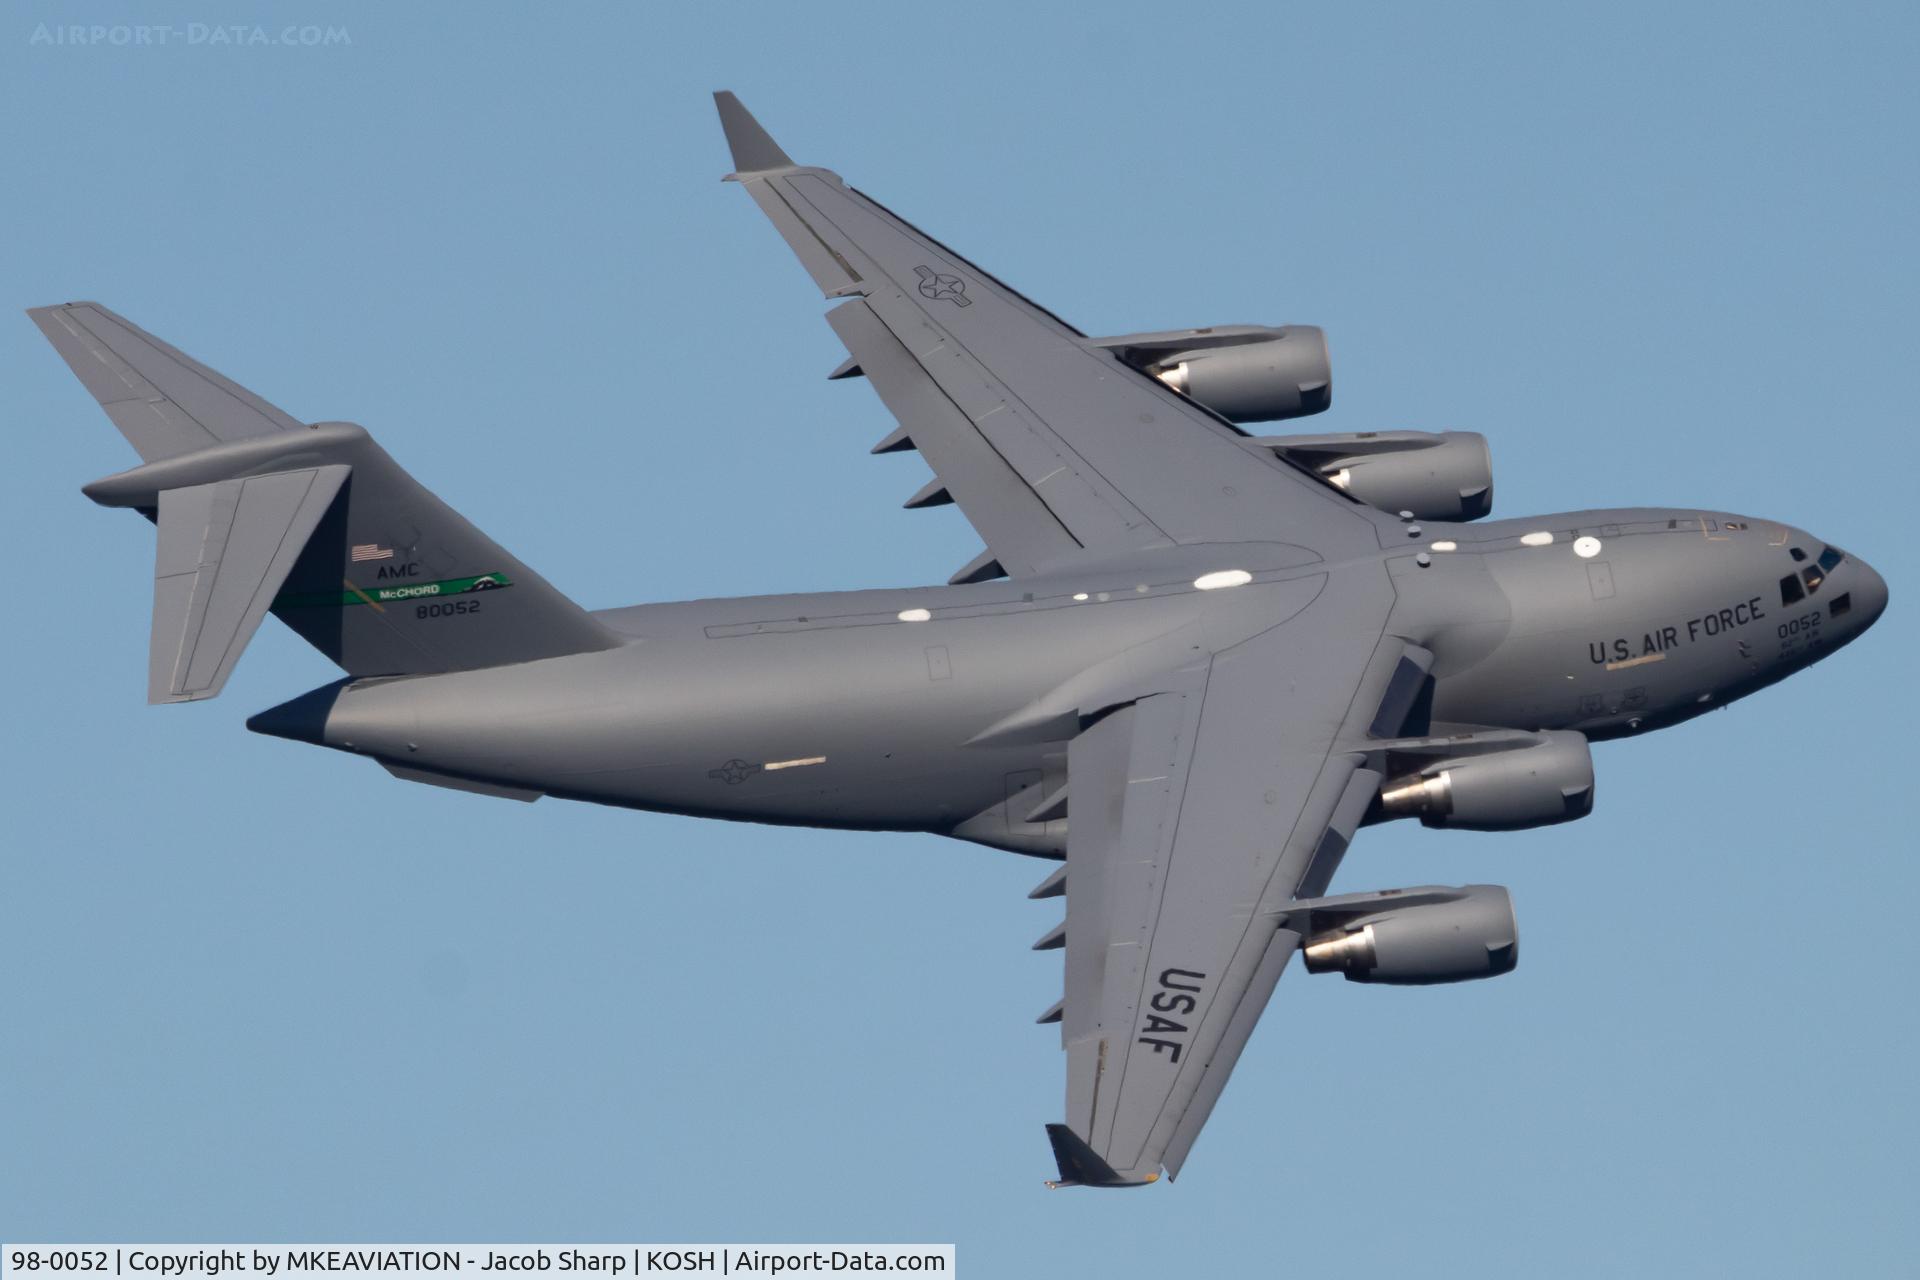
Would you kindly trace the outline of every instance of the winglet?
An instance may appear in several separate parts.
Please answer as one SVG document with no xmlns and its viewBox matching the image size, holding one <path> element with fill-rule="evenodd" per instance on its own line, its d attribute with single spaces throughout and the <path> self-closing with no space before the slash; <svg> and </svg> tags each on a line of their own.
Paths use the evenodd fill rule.
<svg viewBox="0 0 1920 1280">
<path fill-rule="evenodd" d="M 731 91 L 714 92 L 714 98 L 731 152 L 736 173 L 741 174 L 796 167 L 791 159 L 771 137 Z"/>
<path fill-rule="evenodd" d="M 1118 1173 L 1065 1124 L 1047 1124 L 1046 1132 L 1059 1168 L 1060 1177 L 1047 1183 L 1052 1188 L 1079 1186 L 1118 1187 L 1145 1185 L 1158 1180 L 1158 1173 L 1142 1178 L 1127 1178 Z"/>
</svg>

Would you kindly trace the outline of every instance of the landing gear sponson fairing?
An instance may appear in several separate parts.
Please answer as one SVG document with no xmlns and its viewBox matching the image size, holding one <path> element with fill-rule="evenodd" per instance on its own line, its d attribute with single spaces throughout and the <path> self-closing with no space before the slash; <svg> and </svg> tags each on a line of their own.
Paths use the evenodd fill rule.
<svg viewBox="0 0 1920 1280">
<path fill-rule="evenodd" d="M 1328 407 L 1331 378 L 1319 329 L 1238 326 L 1090 339 L 819 168 L 795 165 L 729 93 L 717 98 L 739 181 L 835 305 L 826 318 L 851 353 L 834 377 L 865 376 L 900 423 L 875 451 L 917 450 L 936 474 L 906 505 L 957 503 L 987 546 L 943 586 L 582 609 L 442 503 L 356 425 L 301 423 L 94 303 L 29 313 L 145 461 L 84 491 L 158 524 L 149 690 L 156 703 L 213 697 L 268 610 L 338 664 L 346 678 L 251 718 L 253 730 L 371 756 L 400 778 L 528 801 L 543 795 L 722 819 L 941 834 L 1062 862 L 1033 894 L 1065 897 L 1065 922 L 1035 945 L 1064 950 L 1064 995 L 1039 1020 L 1058 1023 L 1066 1056 L 1065 1116 L 1048 1128 L 1062 1184 L 1137 1185 L 1179 1171 L 1290 956 L 1359 982 L 1434 983 L 1494 976 L 1515 966 L 1518 936 L 1506 890 L 1482 885 L 1325 896 L 1356 829 L 1393 817 L 1477 830 L 1511 830 L 1582 817 L 1593 803 L 1589 742 L 1669 726 L 1787 677 L 1862 634 L 1884 610 L 1888 588 L 1869 565 L 1790 525 L 1713 510 L 1600 510 L 1485 522 L 1493 483 L 1484 441 L 1471 433 L 1250 436 L 1233 423 L 1302 416 Z"/>
</svg>

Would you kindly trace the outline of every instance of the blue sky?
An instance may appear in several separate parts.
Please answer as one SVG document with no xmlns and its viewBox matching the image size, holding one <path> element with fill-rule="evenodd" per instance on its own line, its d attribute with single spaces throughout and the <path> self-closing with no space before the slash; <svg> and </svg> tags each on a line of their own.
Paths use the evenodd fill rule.
<svg viewBox="0 0 1920 1280">
<path fill-rule="evenodd" d="M 16 6 L 0 26 L 0 300 L 0 377 L 14 409 L 0 504 L 16 566 L 0 642 L 14 679 L 3 743 L 7 833 L 0 855 L 0 1238 L 272 1240 L 952 1240 L 972 1276 L 1416 1269 L 1424 1274 L 1902 1272 L 1920 1243 L 1911 815 L 1913 403 L 1916 13 L 1911 6 L 794 6 L 172 6 L 105 2 Z M 1862 643 L 1770 692 L 1662 735 L 1600 747 L 1597 811 L 1577 825 L 1503 837 L 1377 828 L 1357 843 L 1336 888 L 1495 881 L 1512 887 L 1526 944 L 1516 974 L 1450 989 L 1375 990 L 1294 973 L 1284 982 L 1179 1185 L 1126 1194 L 1044 1193 L 1062 1073 L 1055 1034 L 1030 1023 L 1057 993 L 1059 958 L 1027 950 L 1058 910 L 1023 898 L 1045 865 L 939 839 L 736 827 L 545 801 L 529 807 L 397 783 L 366 761 L 246 734 L 244 717 L 336 674 L 270 623 L 219 700 L 180 708 L 143 705 L 151 533 L 77 493 L 133 456 L 17 308 L 97 297 L 303 418 L 358 420 L 440 494 L 586 604 L 939 581 L 979 545 L 954 510 L 898 511 L 926 475 L 915 456 L 867 457 L 890 422 L 866 386 L 823 380 L 842 357 L 806 277 L 725 172 L 709 90 L 736 89 L 798 159 L 826 164 L 1090 333 L 1234 322 L 1318 322 L 1330 332 L 1338 395 L 1313 430 L 1476 428 L 1493 439 L 1500 515 L 1634 504 L 1700 504 L 1790 521 L 1868 557 L 1891 581 L 1892 608 Z M 351 41 L 329 47 L 35 43 L 38 23 L 336 25 Z"/>
</svg>

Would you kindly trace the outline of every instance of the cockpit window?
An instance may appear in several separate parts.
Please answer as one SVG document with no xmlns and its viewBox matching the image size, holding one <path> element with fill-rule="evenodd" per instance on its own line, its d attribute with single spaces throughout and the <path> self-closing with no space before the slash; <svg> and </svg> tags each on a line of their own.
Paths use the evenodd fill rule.
<svg viewBox="0 0 1920 1280">
<path fill-rule="evenodd" d="M 1790 573 L 1784 576 L 1780 581 L 1781 598 L 1783 606 L 1790 606 L 1801 601 L 1806 597 L 1798 576 Z"/>
<path fill-rule="evenodd" d="M 1851 607 L 1850 592 L 1844 592 L 1831 600 L 1829 606 L 1830 617 L 1837 619 L 1847 614 Z"/>
<path fill-rule="evenodd" d="M 1824 573 L 1816 566 L 1808 566 L 1800 574 L 1809 595 L 1817 592 L 1825 577 Z"/>
<path fill-rule="evenodd" d="M 1800 547 L 1793 547 L 1789 549 L 1791 557 L 1797 562 L 1806 560 L 1806 554 Z"/>
<path fill-rule="evenodd" d="M 1827 546 L 1818 557 L 1817 563 L 1823 572 L 1830 573 L 1841 561 L 1844 557 L 1844 553 L 1835 547 Z"/>
</svg>

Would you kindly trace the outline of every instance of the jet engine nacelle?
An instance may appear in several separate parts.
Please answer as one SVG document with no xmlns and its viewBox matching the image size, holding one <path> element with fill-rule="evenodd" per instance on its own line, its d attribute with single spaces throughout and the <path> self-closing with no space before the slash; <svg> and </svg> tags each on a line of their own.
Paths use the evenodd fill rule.
<svg viewBox="0 0 1920 1280">
<path fill-rule="evenodd" d="M 1242 423 L 1302 417 L 1328 409 L 1331 397 L 1330 361 L 1323 330 L 1311 325 L 1270 326 L 1234 325 L 1089 339 L 1092 344 L 1104 348 L 1231 421 Z"/>
<path fill-rule="evenodd" d="M 1349 981 L 1393 985 L 1421 985 L 1476 980 L 1508 973 L 1517 965 L 1517 922 L 1508 892 L 1500 886 L 1474 885 L 1455 890 L 1409 892 L 1422 900 L 1404 905 L 1383 905 L 1365 914 L 1343 911 L 1330 927 L 1308 936 L 1304 948 L 1305 966 L 1310 973 L 1341 972 Z M 1358 895 L 1382 900 L 1389 895 Z M 1318 924 L 1324 912 L 1311 913 Z"/>
<path fill-rule="evenodd" d="M 1493 479 L 1489 446 L 1484 436 L 1476 432 L 1385 431 L 1360 433 L 1259 437 L 1255 443 L 1275 450 L 1369 505 L 1388 512 L 1410 512 L 1416 519 L 1440 521 L 1471 521 L 1491 512 Z"/>
<path fill-rule="evenodd" d="M 1391 773 L 1378 798 L 1379 817 L 1388 818 L 1415 816 L 1426 826 L 1486 831 L 1511 831 L 1559 823 L 1587 816 L 1593 805 L 1594 775 L 1587 738 L 1573 731 L 1499 731 L 1424 741 L 1416 747 L 1389 748 L 1389 767 L 1414 766 L 1397 775 Z"/>
</svg>

